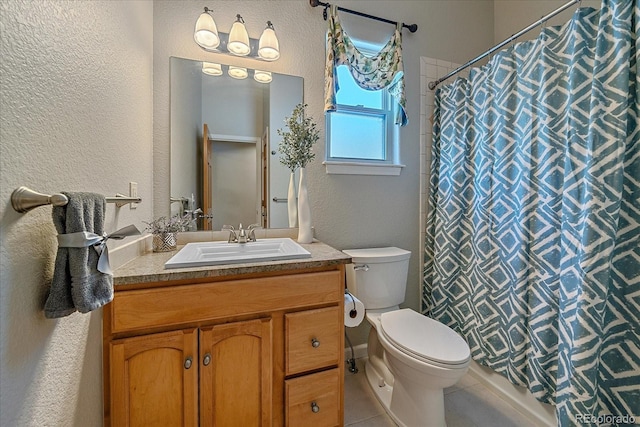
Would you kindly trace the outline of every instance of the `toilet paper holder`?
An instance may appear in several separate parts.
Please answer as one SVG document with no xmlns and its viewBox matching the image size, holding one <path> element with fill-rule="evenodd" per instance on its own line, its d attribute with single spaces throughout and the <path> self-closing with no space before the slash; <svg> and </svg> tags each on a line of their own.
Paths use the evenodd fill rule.
<svg viewBox="0 0 640 427">
<path fill-rule="evenodd" d="M 350 319 L 351 318 L 356 318 L 357 314 L 355 298 L 354 297 L 349 291 L 345 289 L 345 295 L 348 295 L 351 299 L 353 303 L 353 307 L 349 312 Z"/>
</svg>

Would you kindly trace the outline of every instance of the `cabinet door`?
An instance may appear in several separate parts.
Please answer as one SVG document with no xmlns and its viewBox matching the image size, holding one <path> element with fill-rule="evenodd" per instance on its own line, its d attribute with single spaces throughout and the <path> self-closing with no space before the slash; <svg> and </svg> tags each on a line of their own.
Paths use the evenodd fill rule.
<svg viewBox="0 0 640 427">
<path fill-rule="evenodd" d="M 232 427 L 271 426 L 272 412 L 272 328 L 271 319 L 258 319 L 219 325 L 201 329 L 200 348 L 200 426 Z"/>
<path fill-rule="evenodd" d="M 129 338 L 113 341 L 110 345 L 111 375 L 111 421 L 113 426 L 196 426 L 198 417 L 197 396 L 198 391 L 197 340 L 197 329 L 184 330 Z"/>
</svg>

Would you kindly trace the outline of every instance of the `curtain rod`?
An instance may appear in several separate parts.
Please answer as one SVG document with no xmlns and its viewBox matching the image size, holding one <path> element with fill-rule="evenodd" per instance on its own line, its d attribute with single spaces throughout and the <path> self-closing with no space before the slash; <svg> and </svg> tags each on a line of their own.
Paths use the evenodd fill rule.
<svg viewBox="0 0 640 427">
<path fill-rule="evenodd" d="M 428 86 L 430 90 L 434 90 L 437 85 L 468 67 L 499 49 L 513 40 L 528 32 L 553 17 L 562 12 L 576 3 L 580 3 L 582 0 L 570 0 L 570 1 L 528 26 L 482 54 L 454 70 L 443 77 L 435 81 L 431 81 Z"/>
<path fill-rule="evenodd" d="M 338 10 L 363 17 L 387 23 L 391 24 L 398 25 L 398 22 L 389 20 L 349 9 L 337 7 Z M 323 16 L 325 21 L 327 20 L 327 8 L 331 6 L 331 4 L 327 2 L 323 2 L 318 0 L 309 0 L 311 7 L 324 6 Z M 410 33 L 415 33 L 418 28 L 417 24 L 412 24 L 408 25 L 402 22 L 402 27 L 409 29 Z"/>
</svg>

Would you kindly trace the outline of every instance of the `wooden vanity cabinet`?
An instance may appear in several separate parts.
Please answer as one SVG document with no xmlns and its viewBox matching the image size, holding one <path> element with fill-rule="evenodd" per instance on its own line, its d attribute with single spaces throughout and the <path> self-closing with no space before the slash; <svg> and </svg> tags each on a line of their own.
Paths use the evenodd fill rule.
<svg viewBox="0 0 640 427">
<path fill-rule="evenodd" d="M 114 300 L 105 307 L 103 323 L 104 358 L 105 426 L 299 426 L 341 426 L 343 422 L 344 333 L 343 316 L 344 266 L 338 265 L 328 270 L 282 274 L 265 277 L 225 277 L 221 280 L 198 283 L 159 283 L 116 289 Z"/>
</svg>

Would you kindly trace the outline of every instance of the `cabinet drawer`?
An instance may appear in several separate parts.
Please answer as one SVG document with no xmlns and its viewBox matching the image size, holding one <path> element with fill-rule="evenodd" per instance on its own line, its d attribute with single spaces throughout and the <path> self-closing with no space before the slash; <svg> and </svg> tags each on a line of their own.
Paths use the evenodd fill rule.
<svg viewBox="0 0 640 427">
<path fill-rule="evenodd" d="M 111 333 L 118 333 L 156 327 L 166 327 L 183 324 L 229 318 L 235 316 L 265 313 L 286 309 L 294 309 L 316 304 L 337 303 L 343 298 L 343 288 L 340 270 L 323 272 L 296 274 L 262 278 L 244 279 L 136 290 L 116 290 L 114 298 L 110 305 L 112 311 L 111 322 Z"/>
<path fill-rule="evenodd" d="M 286 404 L 286 426 L 302 426 L 325 427 L 342 425 L 340 405 L 340 373 L 338 368 L 285 381 Z"/>
<path fill-rule="evenodd" d="M 285 314 L 286 342 L 286 376 L 338 364 L 342 354 L 341 343 L 342 330 L 341 325 L 342 319 L 339 306 Z"/>
</svg>

